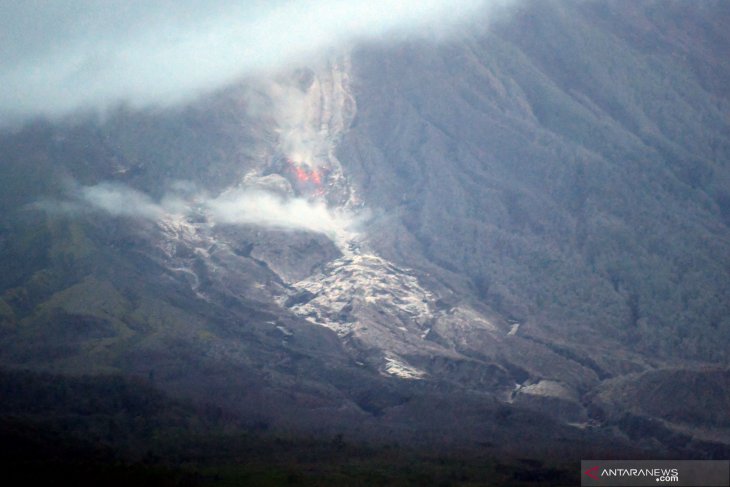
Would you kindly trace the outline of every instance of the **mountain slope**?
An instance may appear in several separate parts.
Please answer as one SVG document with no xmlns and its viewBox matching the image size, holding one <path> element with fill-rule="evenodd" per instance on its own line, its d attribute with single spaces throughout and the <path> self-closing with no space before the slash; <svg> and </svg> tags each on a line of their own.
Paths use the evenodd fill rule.
<svg viewBox="0 0 730 487">
<path fill-rule="evenodd" d="M 725 208 L 728 183 L 728 99 L 720 87 L 728 79 L 727 38 L 721 26 L 729 11 L 724 3 L 706 3 L 695 9 L 675 2 L 664 12 L 664 4 L 528 2 L 510 19 L 496 25 L 491 33 L 426 50 L 413 43 L 397 49 L 362 49 L 355 58 L 359 110 L 357 122 L 340 148 L 363 193 L 397 218 L 398 228 L 384 224 L 375 244 L 390 256 L 414 266 L 434 264 L 455 273 L 461 289 L 523 324 L 521 330 L 552 341 L 556 335 L 580 343 L 613 343 L 652 357 L 706 359 L 727 363 L 730 242 Z"/>
<path fill-rule="evenodd" d="M 170 394 L 218 404 L 253 428 L 328 434 L 345 431 L 359 437 L 477 445 L 490 436 L 489 448 L 533 448 L 627 443 L 621 430 L 645 435 L 642 446 L 662 454 L 719 455 L 730 439 L 704 434 L 719 423 L 715 414 L 701 417 L 700 422 L 641 429 L 644 421 L 684 416 L 656 408 L 650 396 L 624 401 L 620 395 L 647 380 L 668 384 L 685 373 L 700 377 L 684 383 L 701 397 L 728 365 L 730 337 L 729 125 L 727 92 L 729 39 L 722 28 L 730 14 L 726 3 L 521 2 L 509 16 L 436 45 L 408 40 L 389 46 L 372 45 L 268 79 L 248 80 L 181 109 L 117 110 L 102 120 L 74 118 L 53 124 L 40 120 L 0 135 L 3 212 L 0 223 L 0 364 L 67 373 L 115 373 L 143 376 Z"/>
</svg>

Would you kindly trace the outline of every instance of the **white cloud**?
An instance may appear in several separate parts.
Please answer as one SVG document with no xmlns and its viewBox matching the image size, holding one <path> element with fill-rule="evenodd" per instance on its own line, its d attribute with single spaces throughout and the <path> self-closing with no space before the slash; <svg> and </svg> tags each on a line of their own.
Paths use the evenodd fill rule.
<svg viewBox="0 0 730 487">
<path fill-rule="evenodd" d="M 303 60 L 331 49 L 347 48 L 352 42 L 389 38 L 393 35 L 440 35 L 484 8 L 505 4 L 508 0 L 274 0 L 267 1 L 201 0 L 27 0 L 20 2 L 0 0 L 0 105 L 0 120 L 19 120 L 38 115 L 61 116 L 79 109 L 99 109 L 123 102 L 136 106 L 184 102 L 203 92 L 221 87 L 243 76 L 260 74 L 298 64 Z"/>
</svg>

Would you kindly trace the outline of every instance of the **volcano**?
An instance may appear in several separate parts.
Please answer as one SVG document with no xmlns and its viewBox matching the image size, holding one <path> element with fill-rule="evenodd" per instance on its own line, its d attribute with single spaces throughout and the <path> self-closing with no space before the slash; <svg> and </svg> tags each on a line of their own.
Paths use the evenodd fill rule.
<svg viewBox="0 0 730 487">
<path fill-rule="evenodd" d="M 412 483 L 566 484 L 577 480 L 580 458 L 727 458 L 730 453 L 730 68 L 727 2 L 519 2 L 485 24 L 429 41 L 409 35 L 386 42 L 359 43 L 266 75 L 247 76 L 217 91 L 174 106 L 119 106 L 103 114 L 29 119 L 0 130 L 0 337 L 2 445 L 23 445 L 7 463 L 54 473 L 88 461 L 93 475 L 107 475 L 106 466 L 209 485 L 238 468 L 253 482 L 270 478 L 309 481 L 312 470 L 329 483 L 405 479 Z M 425 481 L 403 465 L 414 461 L 429 474 Z M 62 438 L 60 450 L 49 447 L 48 438 Z"/>
</svg>

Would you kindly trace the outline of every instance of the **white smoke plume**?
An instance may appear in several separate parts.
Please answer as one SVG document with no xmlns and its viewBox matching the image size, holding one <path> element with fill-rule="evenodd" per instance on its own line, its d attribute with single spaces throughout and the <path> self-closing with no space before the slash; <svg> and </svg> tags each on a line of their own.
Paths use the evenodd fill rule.
<svg viewBox="0 0 730 487">
<path fill-rule="evenodd" d="M 79 188 L 78 199 L 88 204 L 93 208 L 97 208 L 115 216 L 142 217 L 152 219 L 160 218 L 167 213 L 163 206 L 154 202 L 149 196 L 126 186 L 110 183 L 102 183 L 97 185 Z"/>
<path fill-rule="evenodd" d="M 323 234 L 335 241 L 352 230 L 356 221 L 352 215 L 344 210 L 331 210 L 321 201 L 315 202 L 300 198 L 285 199 L 278 195 L 260 191 L 235 191 L 207 201 L 205 205 L 209 209 L 212 220 L 219 223 L 238 224 L 247 224 L 286 229 L 304 230 Z"/>
<path fill-rule="evenodd" d="M 327 150 L 327 142 L 312 123 L 315 108 L 312 104 L 312 98 L 307 96 L 302 87 L 290 84 L 276 83 L 270 86 L 269 90 L 274 101 L 273 112 L 279 133 L 279 140 L 281 151 L 293 160 L 312 166 L 318 165 L 316 161 L 322 157 Z"/>
<path fill-rule="evenodd" d="M 323 234 L 336 242 L 345 239 L 353 233 L 361 219 L 346 210 L 330 209 L 322 201 L 312 201 L 302 198 L 288 198 L 262 190 L 240 189 L 229 191 L 214 198 L 199 193 L 182 195 L 172 193 L 157 203 L 143 193 L 124 185 L 112 183 L 102 183 L 97 185 L 75 188 L 74 202 L 53 205 L 43 204 L 44 209 L 60 208 L 74 212 L 94 210 L 104 212 L 113 216 L 139 218 L 154 220 L 172 217 L 183 217 L 202 212 L 213 224 L 251 225 L 288 230 L 300 230 Z"/>
</svg>

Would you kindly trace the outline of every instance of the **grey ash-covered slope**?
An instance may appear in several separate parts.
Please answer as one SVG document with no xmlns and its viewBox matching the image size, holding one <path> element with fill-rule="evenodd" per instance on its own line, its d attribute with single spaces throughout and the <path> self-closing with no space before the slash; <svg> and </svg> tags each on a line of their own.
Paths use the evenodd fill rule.
<svg viewBox="0 0 730 487">
<path fill-rule="evenodd" d="M 0 360 L 2 365 L 72 373 L 117 373 L 141 375 L 170 393 L 220 404 L 258 428 L 351 433 L 374 438 L 438 439 L 507 448 L 635 442 L 655 452 L 717 455 L 730 445 L 730 430 L 721 413 L 730 387 L 727 373 L 730 338 L 730 129 L 728 97 L 730 38 L 723 27 L 730 18 L 730 8 L 724 2 L 519 2 L 512 13 L 490 26 L 437 45 L 420 42 L 360 48 L 348 56 L 283 75 L 273 82 L 300 101 L 300 118 L 285 117 L 265 81 L 249 81 L 178 110 L 119 111 L 100 121 L 37 122 L 0 135 L 3 212 L 0 223 Z M 327 234 L 219 221 L 203 201 L 241 188 L 321 201 L 331 209 L 369 217 L 355 230 L 336 228 Z M 161 210 L 154 218 L 79 208 L 79 189 L 110 183 L 140 191 L 158 203 L 171 193 L 192 195 L 184 212 Z M 294 130 L 308 140 L 318 161 L 314 169 L 290 159 L 285 143 Z M 662 407 L 673 383 L 698 399 L 684 410 Z"/>
<path fill-rule="evenodd" d="M 728 7 L 721 3 L 700 5 L 667 4 L 531 2 L 483 36 L 425 50 L 415 43 L 397 49 L 361 50 L 354 59 L 359 116 L 340 148 L 358 187 L 397 215 L 400 227 L 384 225 L 378 244 L 389 254 L 413 265 L 424 260 L 460 275 L 478 298 L 506 316 L 525 322 L 523 331 L 596 343 L 614 339 L 649 356 L 709 358 L 727 363 L 730 297 L 727 196 L 729 176 L 728 102 L 725 82 L 728 78 L 728 40 L 719 19 L 727 19 Z"/>
</svg>

